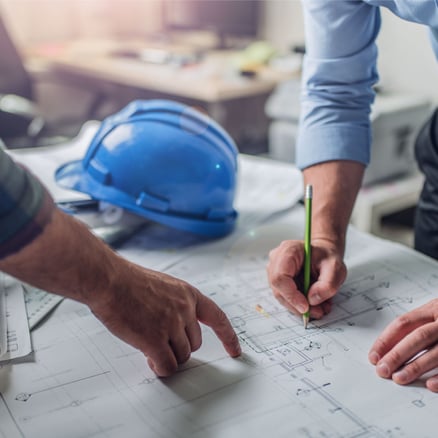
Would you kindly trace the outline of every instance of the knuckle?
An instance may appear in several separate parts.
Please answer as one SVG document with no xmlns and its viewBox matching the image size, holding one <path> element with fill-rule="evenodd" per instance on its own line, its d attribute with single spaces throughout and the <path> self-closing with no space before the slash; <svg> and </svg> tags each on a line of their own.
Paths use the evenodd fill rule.
<svg viewBox="0 0 438 438">
<path fill-rule="evenodd" d="M 388 344 L 382 339 L 384 338 L 378 337 L 375 342 L 375 348 L 379 351 L 387 351 L 388 349 Z"/>
<path fill-rule="evenodd" d="M 275 288 L 279 288 L 280 284 L 279 278 L 277 276 L 273 276 L 272 278 L 271 276 L 271 287 Z"/>
<path fill-rule="evenodd" d="M 409 325 L 410 321 L 409 317 L 405 314 L 404 314 L 397 317 L 394 322 L 395 330 L 402 330 L 406 328 Z"/>
<path fill-rule="evenodd" d="M 429 328 L 423 327 L 418 330 L 416 334 L 417 338 L 417 342 L 415 343 L 418 343 L 422 345 L 426 345 L 430 343 L 433 338 L 433 333 Z"/>
<path fill-rule="evenodd" d="M 171 306 L 167 306 L 165 310 L 164 309 L 164 314 L 167 319 L 174 319 L 175 315 L 179 315 L 184 318 L 188 314 L 194 310 L 194 303 L 187 299 L 186 295 L 181 295 L 174 298 Z"/>
<path fill-rule="evenodd" d="M 391 368 L 398 368 L 402 363 L 403 365 L 404 361 L 401 356 L 397 350 L 394 350 L 388 355 L 387 360 L 388 363 Z"/>
<path fill-rule="evenodd" d="M 328 288 L 323 292 L 319 293 L 318 294 L 320 298 L 316 304 L 321 304 L 332 298 L 337 294 L 338 289 L 339 288 L 334 285 L 330 284 Z M 310 296 L 314 297 L 315 293 Z"/>
<path fill-rule="evenodd" d="M 162 327 L 166 326 L 169 320 L 172 320 L 174 313 L 174 309 L 170 306 L 164 306 L 158 311 L 155 319 L 160 327 Z"/>
<path fill-rule="evenodd" d="M 272 249 L 271 249 L 268 254 L 268 256 L 269 260 L 273 259 L 275 257 L 277 250 L 276 248 Z"/>
<path fill-rule="evenodd" d="M 271 283 L 272 287 L 279 289 L 282 287 L 283 281 L 283 276 L 279 275 L 276 275 L 271 277 Z"/>
<path fill-rule="evenodd" d="M 405 370 L 411 378 L 415 378 L 423 374 L 423 370 L 419 362 L 415 360 L 414 361 L 408 364 L 405 368 Z"/>
<path fill-rule="evenodd" d="M 180 302 L 178 304 L 178 308 L 180 312 L 184 314 L 191 311 L 193 307 L 191 303 L 190 303 L 186 300 L 180 300 Z"/>
</svg>

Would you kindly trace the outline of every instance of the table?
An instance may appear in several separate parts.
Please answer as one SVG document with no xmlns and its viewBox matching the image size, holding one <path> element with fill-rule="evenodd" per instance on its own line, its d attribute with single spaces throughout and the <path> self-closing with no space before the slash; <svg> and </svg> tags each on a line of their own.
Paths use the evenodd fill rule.
<svg viewBox="0 0 438 438">
<path fill-rule="evenodd" d="M 136 98 L 168 98 L 178 100 L 184 103 L 204 108 L 210 116 L 223 126 L 238 143 L 248 139 L 266 140 L 268 122 L 264 110 L 265 101 L 277 84 L 299 73 L 284 72 L 265 67 L 259 69 L 256 76 L 250 78 L 239 75 L 233 61 L 236 51 L 203 50 L 201 61 L 184 65 L 169 62 L 160 64 L 144 62 L 137 58 L 114 55 L 123 52 L 140 52 L 148 49 L 165 50 L 171 53 L 183 54 L 195 49 L 140 40 L 85 39 L 69 42 L 54 46 L 37 46 L 28 51 L 26 64 L 31 71 L 40 71 L 46 69 L 61 81 L 86 88 L 99 96 L 88 117 L 93 118 L 100 107 L 108 98 L 116 99 L 119 108 Z"/>
<path fill-rule="evenodd" d="M 406 387 L 378 378 L 367 359 L 367 352 L 376 336 L 395 317 L 435 297 L 438 284 L 438 263 L 406 247 L 374 237 L 350 227 L 347 238 L 346 262 L 349 269 L 348 278 L 334 300 L 332 312 L 322 320 L 311 322 L 305 331 L 300 318 L 291 314 L 272 297 L 265 271 L 269 250 L 285 238 L 302 239 L 304 227 L 304 210 L 296 201 L 302 192 L 301 175 L 292 165 L 255 157 L 239 156 L 241 188 L 235 201 L 240 217 L 236 231 L 224 239 L 207 241 L 155 224 L 148 226 L 118 249 L 121 255 L 133 261 L 187 280 L 220 305 L 229 317 L 242 345 L 243 353 L 239 359 L 230 359 L 210 329 L 203 327 L 203 345 L 173 378 L 159 379 L 148 368 L 142 354 L 112 336 L 83 305 L 66 299 L 50 318 L 32 332 L 34 354 L 26 360 L 0 367 L 0 437 L 57 437 L 61 436 L 238 438 L 250 436 L 291 437 L 389 438 L 401 436 L 431 437 L 435 435 L 438 395 L 427 391 L 421 381 Z M 54 162 L 49 151 L 42 152 L 39 166 L 46 160 L 50 169 Z M 23 161 L 27 152 L 17 151 L 13 155 Z M 49 182 L 51 171 L 43 175 Z"/>
</svg>

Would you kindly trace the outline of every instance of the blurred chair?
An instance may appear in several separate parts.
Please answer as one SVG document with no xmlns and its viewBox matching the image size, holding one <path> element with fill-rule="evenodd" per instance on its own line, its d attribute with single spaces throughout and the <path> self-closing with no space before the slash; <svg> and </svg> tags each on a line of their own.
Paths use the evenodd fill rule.
<svg viewBox="0 0 438 438">
<path fill-rule="evenodd" d="M 46 118 L 38 105 L 35 94 L 35 82 L 25 67 L 23 60 L 9 33 L 0 11 L 0 51 L 2 58 L 0 65 L 0 141 L 5 147 L 10 149 L 23 147 L 46 146 L 63 142 L 75 136 L 79 131 L 82 122 L 76 120 L 67 120 L 54 123 L 47 123 Z M 50 77 L 51 82 L 55 79 Z"/>
</svg>

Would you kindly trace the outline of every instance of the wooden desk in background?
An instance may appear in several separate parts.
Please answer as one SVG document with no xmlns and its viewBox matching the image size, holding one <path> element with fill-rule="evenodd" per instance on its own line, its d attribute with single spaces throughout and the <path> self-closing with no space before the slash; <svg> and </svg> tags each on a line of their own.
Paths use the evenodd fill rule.
<svg viewBox="0 0 438 438">
<path fill-rule="evenodd" d="M 101 98 L 93 110 L 97 113 L 100 104 L 108 99 L 115 100 L 120 108 L 133 99 L 144 98 L 168 98 L 202 108 L 228 131 L 239 145 L 249 139 L 262 141 L 265 145 L 268 122 L 264 109 L 265 101 L 277 84 L 294 76 L 292 72 L 281 72 L 265 67 L 258 70 L 256 75 L 252 78 L 241 76 L 232 62 L 237 52 L 225 51 L 205 51 L 198 62 L 186 65 L 170 62 L 159 64 L 143 61 L 139 58 L 119 55 L 124 51 L 135 52 L 153 48 L 167 51 L 171 54 L 183 55 L 190 52 L 187 47 L 176 46 L 150 45 L 143 41 L 80 40 L 74 42 L 48 47 L 38 47 L 30 51 L 27 64 L 31 71 L 43 67 L 63 81 L 88 88 L 94 93 L 98 93 Z M 97 114 L 88 114 L 92 118 Z"/>
</svg>

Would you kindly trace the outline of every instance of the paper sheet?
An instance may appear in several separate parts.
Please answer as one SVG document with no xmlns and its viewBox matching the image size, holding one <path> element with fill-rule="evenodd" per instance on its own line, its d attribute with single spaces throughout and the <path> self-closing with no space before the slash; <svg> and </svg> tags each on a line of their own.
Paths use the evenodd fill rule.
<svg viewBox="0 0 438 438">
<path fill-rule="evenodd" d="M 89 198 L 88 196 L 76 191 L 61 188 L 56 182 L 54 177 L 56 169 L 61 165 L 67 162 L 83 158 L 87 150 L 91 140 L 100 125 L 98 121 L 89 121 L 83 125 L 80 132 L 77 137 L 72 140 L 59 145 L 44 147 L 20 149 L 6 150 L 11 156 L 15 160 L 23 164 L 42 181 L 49 190 L 56 201 L 76 200 Z"/>
<path fill-rule="evenodd" d="M 1 280 L 1 284 L 4 291 L 6 315 L 7 336 L 6 349 L 2 353 L 0 357 L 0 361 L 6 361 L 23 357 L 29 354 L 32 350 L 26 311 L 23 288 L 21 283 L 15 279 L 0 272 Z"/>
<path fill-rule="evenodd" d="M 287 312 L 273 297 L 268 285 L 265 270 L 268 251 L 286 237 L 299 238 L 303 235 L 304 210 L 297 207 L 246 233 L 236 234 L 234 239 L 211 242 L 184 253 L 167 271 L 191 282 L 220 305 L 228 315 L 241 341 L 243 356 L 238 359 L 230 359 L 209 328 L 203 326 L 203 346 L 176 375 L 167 379 L 159 379 L 148 369 L 144 356 L 111 335 L 84 306 L 70 301 L 63 303 L 48 321 L 33 332 L 35 362 L 5 366 L 0 369 L 0 436 L 17 437 L 58 437 L 97 436 L 225 438 L 258 437 L 323 437 L 356 438 L 435 437 L 438 396 L 426 390 L 421 382 L 404 387 L 377 377 L 373 366 L 368 363 L 367 352 L 377 335 L 395 317 L 435 297 L 438 284 L 438 263 L 399 245 L 386 242 L 350 229 L 346 259 L 349 269 L 349 276 L 335 299 L 332 314 L 304 330 L 301 319 Z"/>
<path fill-rule="evenodd" d="M 7 348 L 7 326 L 6 305 L 6 288 L 5 284 L 6 278 L 1 272 L 0 274 L 0 357 L 6 352 Z"/>
<path fill-rule="evenodd" d="M 270 161 L 265 158 L 242 154 L 240 153 L 238 163 L 238 184 L 235 205 L 236 210 L 240 213 L 239 224 L 240 228 L 245 229 L 254 224 L 259 224 L 274 214 L 288 209 L 295 205 L 303 196 L 303 185 L 301 172 L 296 168 L 287 163 L 276 161 Z"/>
<path fill-rule="evenodd" d="M 240 216 L 236 231 L 222 240 L 207 241 L 153 224 L 124 245 L 120 253 L 139 264 L 164 271 L 189 281 L 222 307 L 230 319 L 242 345 L 243 353 L 240 359 L 230 359 L 210 328 L 203 326 L 203 345 L 173 378 L 159 379 L 148 369 L 144 356 L 110 334 L 83 305 L 66 300 L 46 323 L 33 330 L 34 362 L 6 364 L 0 367 L 0 436 L 9 437 L 117 437 L 239 438 L 243 437 L 358 438 L 435 437 L 438 396 L 426 390 L 422 381 L 403 387 L 377 377 L 367 358 L 368 349 L 382 329 L 397 316 L 436 297 L 438 285 L 438 263 L 401 246 L 377 239 L 350 229 L 346 257 L 349 275 L 334 301 L 332 313 L 320 321 L 311 322 L 308 330 L 303 330 L 301 318 L 288 313 L 272 296 L 265 271 L 269 250 L 287 238 L 303 238 L 303 208 L 291 208 L 302 193 L 301 179 L 295 169 L 286 164 L 266 165 L 266 160 L 242 156 L 239 160 L 240 181 L 236 203 Z"/>
<path fill-rule="evenodd" d="M 26 284 L 22 284 L 23 289 L 29 328 L 31 330 L 47 315 L 56 308 L 56 307 L 64 298 L 61 296 L 53 294 Z"/>
</svg>

